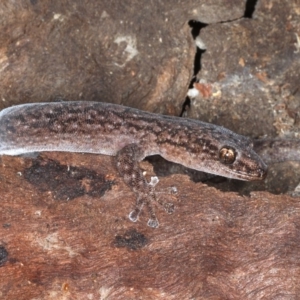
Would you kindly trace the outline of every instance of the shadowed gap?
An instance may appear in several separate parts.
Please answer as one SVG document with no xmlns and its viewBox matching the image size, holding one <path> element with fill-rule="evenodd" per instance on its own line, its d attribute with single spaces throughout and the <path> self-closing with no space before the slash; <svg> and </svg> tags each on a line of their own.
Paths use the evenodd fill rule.
<svg viewBox="0 0 300 300">
<path fill-rule="evenodd" d="M 252 18 L 253 14 L 255 10 L 255 7 L 257 3 L 257 0 L 248 0 L 246 3 L 244 15 L 244 18 Z"/>
</svg>

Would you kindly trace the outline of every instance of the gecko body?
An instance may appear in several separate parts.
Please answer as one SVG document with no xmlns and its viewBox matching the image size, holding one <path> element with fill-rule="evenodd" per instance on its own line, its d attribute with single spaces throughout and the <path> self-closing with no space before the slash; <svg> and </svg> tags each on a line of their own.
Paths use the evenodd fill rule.
<svg viewBox="0 0 300 300">
<path fill-rule="evenodd" d="M 79 101 L 73 102 L 36 103 L 13 106 L 0 111 L 0 155 L 17 155 L 31 152 L 50 151 L 61 151 L 95 153 L 115 156 L 115 164 L 118 172 L 137 195 L 137 202 L 134 210 L 130 213 L 129 218 L 136 222 L 144 204 L 148 207 L 150 218 L 147 224 L 152 227 L 158 227 L 158 222 L 151 202 L 157 201 L 162 204 L 167 212 L 171 213 L 174 209 L 172 204 L 164 202 L 157 198 L 155 191 L 156 179 L 148 183 L 139 167 L 138 163 L 146 157 L 157 154 L 170 161 L 178 163 L 193 169 L 240 180 L 259 180 L 265 177 L 267 168 L 263 161 L 253 150 L 251 141 L 247 138 L 222 127 L 211 124 L 189 119 L 154 114 L 123 106 L 97 102 Z"/>
</svg>

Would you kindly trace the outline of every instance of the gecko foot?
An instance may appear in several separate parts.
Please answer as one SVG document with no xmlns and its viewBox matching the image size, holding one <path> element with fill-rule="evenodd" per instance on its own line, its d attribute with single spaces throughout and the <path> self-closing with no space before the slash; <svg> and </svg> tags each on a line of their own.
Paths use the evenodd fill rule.
<svg viewBox="0 0 300 300">
<path fill-rule="evenodd" d="M 137 208 L 132 211 L 131 211 L 129 215 L 129 219 L 133 222 L 136 222 L 141 211 L 141 209 Z M 155 215 L 152 215 L 150 219 L 148 220 L 147 224 L 149 227 L 156 228 L 160 225 L 159 224 L 158 220 Z"/>
<path fill-rule="evenodd" d="M 130 212 L 129 217 L 129 218 L 132 222 L 136 222 L 138 219 L 144 205 L 144 204 L 147 206 L 150 217 L 147 223 L 148 226 L 153 228 L 157 228 L 159 225 L 158 219 L 157 218 L 151 201 L 144 200 L 138 199 L 136 206 L 134 210 Z M 175 209 L 174 204 L 165 202 L 159 199 L 155 199 L 159 204 L 163 206 L 164 210 L 169 214 L 173 213 Z"/>
<path fill-rule="evenodd" d="M 149 197 L 148 193 L 145 197 L 145 195 L 140 195 L 138 196 L 136 205 L 134 210 L 130 212 L 129 217 L 131 221 L 135 222 L 137 221 L 142 210 L 144 206 L 146 206 L 150 217 L 147 223 L 149 227 L 155 228 L 159 227 L 159 223 L 155 213 L 155 210 L 153 206 L 153 202 L 156 201 L 163 206 L 165 210 L 169 213 L 172 213 L 174 210 L 174 205 L 171 203 L 165 203 L 162 201 L 158 199 L 156 199 L 155 192 L 154 194 L 153 191 L 150 193 L 151 197 Z M 152 191 L 152 186 L 151 189 Z"/>
<path fill-rule="evenodd" d="M 156 217 L 155 219 L 150 218 L 147 223 L 148 226 L 153 228 L 157 228 L 159 225 L 159 223 Z"/>
<path fill-rule="evenodd" d="M 141 209 L 137 209 L 137 208 L 135 209 L 129 213 L 129 218 L 132 222 L 136 222 L 138 219 L 138 217 L 141 211 Z"/>
</svg>

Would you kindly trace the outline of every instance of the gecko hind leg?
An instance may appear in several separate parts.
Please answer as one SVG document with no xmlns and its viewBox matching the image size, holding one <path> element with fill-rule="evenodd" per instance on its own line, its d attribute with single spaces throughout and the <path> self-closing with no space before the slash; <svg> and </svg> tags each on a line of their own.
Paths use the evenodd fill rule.
<svg viewBox="0 0 300 300">
<path fill-rule="evenodd" d="M 147 208 L 150 216 L 147 225 L 154 228 L 159 227 L 159 223 L 157 219 L 153 205 L 155 201 L 162 205 L 167 213 L 172 213 L 174 210 L 174 205 L 171 203 L 166 203 L 162 200 L 157 198 L 155 191 L 155 187 L 158 182 L 158 177 L 152 177 L 149 184 L 144 176 L 142 171 L 139 166 L 139 161 L 143 159 L 145 156 L 141 148 L 136 144 L 129 144 L 123 148 L 117 153 L 116 158 L 116 166 L 119 173 L 123 178 L 124 182 L 136 193 L 137 197 L 136 205 L 134 210 L 130 212 L 129 217 L 130 221 L 136 222 L 145 204 Z"/>
</svg>

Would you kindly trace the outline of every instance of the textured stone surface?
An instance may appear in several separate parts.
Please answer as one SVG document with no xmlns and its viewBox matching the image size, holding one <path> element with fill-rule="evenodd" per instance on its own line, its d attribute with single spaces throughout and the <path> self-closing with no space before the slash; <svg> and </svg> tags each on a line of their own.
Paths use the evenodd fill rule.
<svg viewBox="0 0 300 300">
<path fill-rule="evenodd" d="M 6 1 L 0 4 L 1 27 L 0 36 L 0 72 L 1 76 L 0 89 L 1 108 L 18 103 L 45 101 L 61 98 L 72 100 L 93 100 L 123 104 L 161 113 L 179 115 L 192 75 L 195 48 L 187 21 L 192 19 L 206 21 L 206 17 L 213 16 L 217 6 L 221 4 L 222 10 L 216 15 L 218 20 L 225 20 L 243 13 L 243 2 L 236 0 L 226 4 L 229 1 L 201 1 L 196 5 L 194 1 L 180 1 L 175 4 L 171 1 L 123 1 L 119 2 L 103 1 L 72 1 L 68 0 L 58 1 Z"/>
<path fill-rule="evenodd" d="M 201 1 L 194 2 L 194 6 L 191 12 L 190 19 L 198 21 L 209 24 L 228 21 L 241 18 L 244 15 L 246 3 L 248 1 L 242 0 L 243 1 L 237 0 L 229 0 L 231 1 L 223 0 L 199 0 Z"/>
<path fill-rule="evenodd" d="M 300 95 L 299 82 L 300 53 L 299 49 L 300 19 L 299 3 L 292 1 L 269 1 L 265 0 L 258 3 L 252 19 L 242 19 L 228 22 L 209 25 L 201 30 L 200 36 L 207 48 L 201 59 L 202 68 L 197 77 L 202 85 L 197 86 L 201 95 L 192 101 L 191 109 L 187 115 L 193 117 L 223 125 L 245 135 L 253 137 L 287 135 L 298 138 L 300 129 L 299 124 Z"/>
<path fill-rule="evenodd" d="M 69 1 L 21 1 L 17 4 L 14 0 L 1 5 L 1 48 L 0 52 L 1 86 L 2 107 L 16 103 L 52 100 L 58 98 L 92 100 L 120 103 L 160 112 L 175 113 L 181 109 L 176 107 L 184 98 L 191 75 L 190 69 L 192 64 L 194 51 L 187 21 L 172 23 L 178 14 L 169 13 L 167 5 L 161 6 L 160 2 L 155 3 L 135 1 L 112 2 L 108 1 Z M 175 100 L 169 108 L 167 102 L 161 101 L 168 98 Z"/>
</svg>

